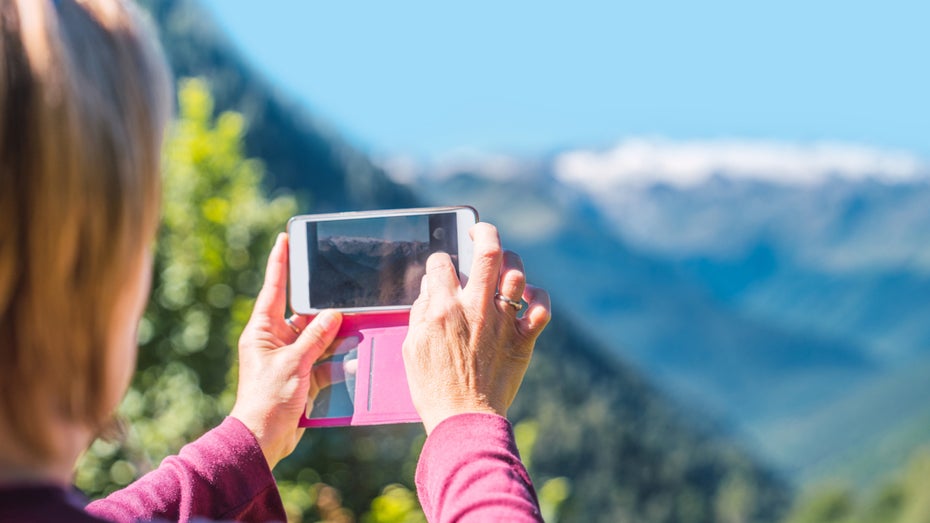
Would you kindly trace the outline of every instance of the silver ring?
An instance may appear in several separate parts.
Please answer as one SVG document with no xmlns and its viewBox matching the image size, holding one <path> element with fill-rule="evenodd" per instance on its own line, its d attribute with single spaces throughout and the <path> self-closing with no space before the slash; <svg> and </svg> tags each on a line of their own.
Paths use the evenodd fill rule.
<svg viewBox="0 0 930 523">
<path fill-rule="evenodd" d="M 518 312 L 524 308 L 524 302 L 520 301 L 513 300 L 499 293 L 495 293 L 495 299 L 512 307 Z"/>
<path fill-rule="evenodd" d="M 285 317 L 285 322 L 290 328 L 293 331 L 298 335 L 302 334 L 301 333 L 301 330 L 294 324 L 290 317 L 286 318 Z"/>
</svg>

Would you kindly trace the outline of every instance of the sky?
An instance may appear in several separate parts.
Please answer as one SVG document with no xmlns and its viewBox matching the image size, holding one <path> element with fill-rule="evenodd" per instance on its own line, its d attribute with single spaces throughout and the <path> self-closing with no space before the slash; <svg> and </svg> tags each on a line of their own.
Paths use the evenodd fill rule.
<svg viewBox="0 0 930 523">
<path fill-rule="evenodd" d="M 628 138 L 655 137 L 671 140 L 758 140 L 803 144 L 839 142 L 912 153 L 930 159 L 930 30 L 930 2 L 889 0 L 881 2 L 798 1 L 760 2 L 709 0 L 703 2 L 637 1 L 495 1 L 441 2 L 422 0 L 379 2 L 202 0 L 252 65 L 364 151 L 377 156 L 403 155 L 430 160 L 462 150 L 531 155 L 573 148 L 606 149 Z"/>
</svg>

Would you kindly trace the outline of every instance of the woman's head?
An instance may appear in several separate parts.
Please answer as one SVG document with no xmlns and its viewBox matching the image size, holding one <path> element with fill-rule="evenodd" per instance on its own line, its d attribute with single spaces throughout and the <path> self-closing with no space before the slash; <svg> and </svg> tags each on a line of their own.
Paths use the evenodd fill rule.
<svg viewBox="0 0 930 523">
<path fill-rule="evenodd" d="M 134 330 L 145 298 L 150 260 L 146 254 L 157 227 L 160 183 L 159 162 L 162 133 L 170 112 L 172 95 L 170 79 L 159 50 L 129 4 L 116 0 L 1 0 L 0 10 L 0 416 L 8 434 L 38 459 L 54 460 L 56 451 L 47 435 L 62 421 L 96 429 L 107 420 L 123 389 L 134 358 Z"/>
</svg>

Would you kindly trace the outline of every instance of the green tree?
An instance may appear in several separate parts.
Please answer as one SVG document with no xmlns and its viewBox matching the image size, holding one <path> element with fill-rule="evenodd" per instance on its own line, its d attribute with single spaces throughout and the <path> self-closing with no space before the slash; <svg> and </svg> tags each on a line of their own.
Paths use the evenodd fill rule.
<svg viewBox="0 0 930 523">
<path fill-rule="evenodd" d="M 236 389 L 236 345 L 262 281 L 264 265 L 275 236 L 297 209 L 296 201 L 288 192 L 269 199 L 264 192 L 262 163 L 245 157 L 243 140 L 246 124 L 241 114 L 226 111 L 215 118 L 212 97 L 204 81 L 191 79 L 180 82 L 178 92 L 179 114 L 168 133 L 163 156 L 163 217 L 156 244 L 151 298 L 139 330 L 140 351 L 137 373 L 118 411 L 127 429 L 120 442 L 97 440 L 83 456 L 77 470 L 76 485 L 93 499 L 125 486 L 220 422 L 231 409 Z M 408 487 L 377 479 L 372 470 L 396 478 L 397 467 L 380 466 L 393 446 L 394 463 L 403 461 L 410 477 L 423 439 L 412 437 L 409 429 L 354 430 L 317 433 L 280 467 L 279 487 L 289 520 L 355 521 L 355 513 L 370 507 L 363 518 L 368 521 L 418 522 L 424 520 L 415 495 Z M 343 490 L 353 494 L 353 507 L 343 506 Z"/>
<path fill-rule="evenodd" d="M 570 479 L 562 476 L 556 477 L 545 477 L 535 471 L 533 465 L 533 457 L 539 433 L 539 423 L 534 419 L 528 418 L 521 421 L 514 426 L 514 436 L 522 460 L 537 487 L 538 498 L 542 515 L 545 521 L 555 523 L 560 520 L 560 508 L 570 496 L 572 488 Z"/>
<path fill-rule="evenodd" d="M 874 493 L 864 495 L 842 486 L 824 486 L 816 488 L 806 495 L 801 497 L 784 523 L 930 523 L 930 449 L 924 449 L 914 454 L 904 469 L 878 487 Z"/>
<path fill-rule="evenodd" d="M 374 499 L 371 504 L 371 510 L 362 517 L 363 523 L 425 523 L 426 519 L 421 509 L 415 492 L 400 484 L 391 484 L 384 488 L 382 494 Z"/>
<path fill-rule="evenodd" d="M 123 486 L 158 464 L 161 460 L 218 423 L 231 408 L 235 391 L 235 348 L 240 333 L 251 312 L 253 301 L 261 284 L 263 266 L 274 237 L 296 210 L 295 198 L 285 194 L 269 200 L 261 190 L 262 165 L 243 156 L 244 121 L 241 115 L 229 111 L 214 119 L 212 99 L 206 85 L 200 80 L 186 80 L 179 84 L 179 117 L 168 132 L 163 159 L 163 219 L 156 245 L 151 299 L 139 329 L 140 352 L 137 374 L 119 410 L 129 429 L 122 443 L 95 442 L 79 463 L 76 484 L 93 498 Z"/>
<path fill-rule="evenodd" d="M 788 517 L 785 523 L 846 523 L 852 521 L 855 508 L 855 499 L 853 493 L 847 488 L 839 486 L 825 486 L 817 489 L 803 498 Z"/>
</svg>

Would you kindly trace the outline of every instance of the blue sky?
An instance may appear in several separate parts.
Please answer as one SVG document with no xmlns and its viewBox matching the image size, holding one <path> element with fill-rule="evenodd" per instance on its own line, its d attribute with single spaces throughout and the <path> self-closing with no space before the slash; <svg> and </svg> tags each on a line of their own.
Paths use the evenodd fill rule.
<svg viewBox="0 0 930 523">
<path fill-rule="evenodd" d="M 797 142 L 838 141 L 904 150 L 930 158 L 930 29 L 930 2 L 902 1 L 865 2 L 809 1 L 749 2 L 708 0 L 704 2 L 500 1 L 439 2 L 404 0 L 377 2 L 203 0 L 252 64 L 364 150 L 379 155 L 405 154 L 430 159 L 460 149 L 532 154 L 568 147 L 606 147 L 631 136 L 659 136 L 675 140 L 735 138 Z"/>
</svg>

